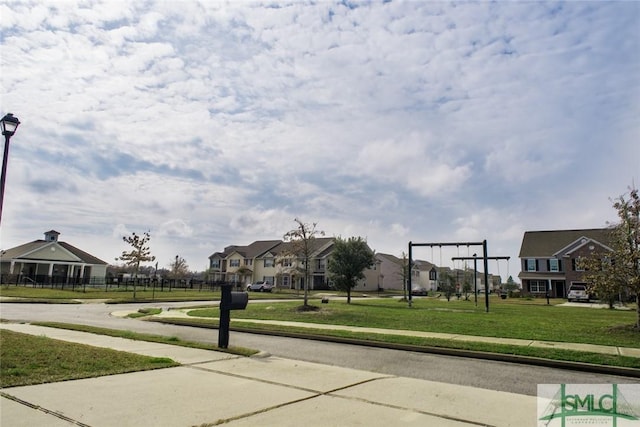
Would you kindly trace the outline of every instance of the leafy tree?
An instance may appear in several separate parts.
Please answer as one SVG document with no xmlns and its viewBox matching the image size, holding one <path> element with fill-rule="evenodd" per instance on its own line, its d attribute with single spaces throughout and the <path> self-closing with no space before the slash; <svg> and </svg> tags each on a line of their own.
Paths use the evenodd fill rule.
<svg viewBox="0 0 640 427">
<path fill-rule="evenodd" d="M 463 282 L 462 287 L 462 291 L 464 295 L 464 300 L 469 300 L 469 295 L 473 290 L 473 272 L 474 271 L 465 269 L 464 272 Z"/>
<path fill-rule="evenodd" d="M 511 297 L 514 291 L 518 290 L 518 285 L 514 280 L 512 276 L 509 276 L 507 280 L 505 285 L 505 289 L 508 293 L 510 297 Z"/>
<path fill-rule="evenodd" d="M 302 262 L 304 271 L 304 307 L 308 307 L 308 293 L 310 278 L 310 272 L 309 268 L 312 254 L 314 250 L 314 242 L 317 235 L 324 236 L 324 232 L 317 229 L 317 223 L 305 223 L 295 217 L 294 221 L 299 225 L 294 229 L 288 231 L 283 237 L 284 240 L 291 243 L 290 254 L 295 256 Z"/>
<path fill-rule="evenodd" d="M 333 249 L 327 267 L 334 285 L 338 289 L 347 292 L 347 303 L 351 303 L 351 291 L 357 284 L 358 280 L 365 278 L 364 270 L 375 263 L 375 253 L 370 249 L 365 240 L 360 237 L 352 237 L 346 240 L 339 237 L 335 241 Z"/>
<path fill-rule="evenodd" d="M 450 301 L 451 297 L 456 291 L 456 277 L 452 274 L 443 270 L 442 275 L 442 281 L 440 285 L 440 289 L 445 295 L 448 301 Z"/>
<path fill-rule="evenodd" d="M 129 251 L 123 251 L 121 256 L 118 259 L 122 261 L 126 264 L 134 268 L 134 279 L 137 277 L 140 267 L 140 263 L 154 261 L 156 256 L 151 256 L 148 244 L 150 237 L 150 232 L 146 231 L 141 236 L 133 232 L 131 236 L 123 236 L 123 241 L 130 245 L 132 249 Z M 136 298 L 136 280 L 134 280 L 134 299 Z"/>
<path fill-rule="evenodd" d="M 409 271 L 409 263 L 407 254 L 403 250 L 401 257 L 401 270 L 397 273 L 401 278 L 402 282 L 403 296 L 403 301 L 408 301 L 408 295 L 407 288 L 409 277 L 410 272 Z"/>
<path fill-rule="evenodd" d="M 636 329 L 640 330 L 640 197 L 638 189 L 631 187 L 627 199 L 624 194 L 614 200 L 613 206 L 617 211 L 620 222 L 610 227 L 610 240 L 609 245 L 612 251 L 606 254 L 598 253 L 589 258 L 581 260 L 582 267 L 586 269 L 585 279 L 589 284 L 589 290 L 606 299 L 612 304 L 616 294 L 627 292 L 635 296 L 637 304 Z"/>
<path fill-rule="evenodd" d="M 189 268 L 187 263 L 185 259 L 177 255 L 176 255 L 175 259 L 169 265 L 171 273 L 171 277 L 174 279 L 182 279 L 189 276 Z"/>
</svg>

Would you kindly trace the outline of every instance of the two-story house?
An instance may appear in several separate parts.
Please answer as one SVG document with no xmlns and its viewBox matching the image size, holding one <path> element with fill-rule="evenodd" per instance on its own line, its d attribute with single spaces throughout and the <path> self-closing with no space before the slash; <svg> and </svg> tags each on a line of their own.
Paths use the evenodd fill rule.
<svg viewBox="0 0 640 427">
<path fill-rule="evenodd" d="M 521 271 L 518 276 L 522 282 L 522 288 L 524 292 L 536 295 L 546 295 L 549 290 L 549 297 L 566 298 L 570 284 L 584 284 L 583 276 L 584 272 L 580 267 L 579 259 L 609 252 L 610 230 L 602 227 L 602 229 L 561 230 L 549 231 L 527 231 L 524 235 L 519 256 L 521 263 Z"/>
<path fill-rule="evenodd" d="M 222 252 L 217 252 L 209 256 L 209 275 L 208 279 L 217 282 L 221 282 L 247 284 L 258 280 L 253 279 L 257 276 L 254 274 L 256 259 L 266 252 L 281 244 L 281 240 L 267 240 L 263 241 L 255 241 L 249 245 L 243 246 L 233 245 L 225 247 Z M 259 280 L 265 280 L 261 276 Z"/>
<path fill-rule="evenodd" d="M 299 254 L 295 256 L 294 243 L 280 240 L 270 240 L 268 241 L 257 241 L 245 246 L 232 245 L 227 247 L 221 252 L 216 252 L 209 257 L 209 280 L 220 282 L 234 283 L 242 285 L 263 281 L 269 282 L 277 287 L 289 289 L 304 289 L 305 271 L 304 261 Z M 311 241 L 311 252 L 308 269 L 310 283 L 309 289 L 317 290 L 330 288 L 327 266 L 336 238 L 316 238 Z M 378 262 L 372 268 L 365 270 L 365 279 L 356 286 L 355 290 L 377 290 L 380 279 Z"/>
</svg>

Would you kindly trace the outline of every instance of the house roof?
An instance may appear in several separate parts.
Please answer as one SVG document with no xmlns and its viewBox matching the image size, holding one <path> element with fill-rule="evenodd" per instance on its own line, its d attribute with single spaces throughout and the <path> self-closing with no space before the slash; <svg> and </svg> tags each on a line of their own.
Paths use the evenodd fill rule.
<svg viewBox="0 0 640 427">
<path fill-rule="evenodd" d="M 293 246 L 292 242 L 285 242 L 281 240 L 266 240 L 262 241 L 256 241 L 248 245 L 244 246 L 233 245 L 225 247 L 224 252 L 216 252 L 209 256 L 210 259 L 215 258 L 225 258 L 235 252 L 248 259 L 252 259 L 263 255 L 268 252 L 274 255 L 283 255 L 291 252 Z M 328 238 L 314 238 L 311 247 L 311 252 L 316 256 L 324 257 L 330 246 L 327 246 L 335 240 L 332 236 Z M 320 255 L 314 253 L 321 250 L 323 251 Z"/>
<path fill-rule="evenodd" d="M 424 271 L 428 271 L 435 267 L 438 268 L 435 264 L 429 262 L 424 260 L 413 260 L 413 265 L 420 270 Z"/>
<path fill-rule="evenodd" d="M 610 238 L 610 229 L 606 228 L 598 229 L 557 230 L 547 231 L 527 231 L 524 235 L 520 251 L 519 258 L 539 258 L 552 257 L 558 252 L 582 238 L 591 239 L 603 245 L 608 245 Z"/>
<path fill-rule="evenodd" d="M 88 264 L 96 264 L 107 265 L 107 263 L 94 256 L 71 245 L 65 242 L 52 242 L 39 239 L 7 250 L 2 253 L 2 258 L 6 260 L 9 259 L 29 259 L 29 254 L 30 254 L 44 247 L 51 245 L 58 245 L 71 253 L 81 260 L 81 262 Z"/>
<path fill-rule="evenodd" d="M 402 260 L 399 258 L 391 254 L 380 253 L 376 253 L 376 258 L 382 258 L 386 259 L 391 262 L 398 264 L 402 264 Z"/>
<path fill-rule="evenodd" d="M 209 258 L 213 258 L 217 257 L 221 258 L 225 258 L 235 252 L 237 252 L 245 258 L 252 259 L 272 249 L 283 242 L 280 240 L 265 240 L 263 241 L 255 241 L 249 245 L 244 246 L 234 245 L 225 247 L 224 252 L 216 252 L 209 256 Z"/>
</svg>

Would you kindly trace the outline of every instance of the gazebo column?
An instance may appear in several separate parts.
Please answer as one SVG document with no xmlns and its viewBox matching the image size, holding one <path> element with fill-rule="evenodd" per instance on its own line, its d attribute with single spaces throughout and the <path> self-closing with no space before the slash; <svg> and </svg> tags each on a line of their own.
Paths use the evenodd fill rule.
<svg viewBox="0 0 640 427">
<path fill-rule="evenodd" d="M 73 272 L 74 268 L 73 269 L 74 265 L 72 264 L 67 264 L 66 284 L 68 285 L 70 284 L 70 280 L 72 277 Z"/>
</svg>

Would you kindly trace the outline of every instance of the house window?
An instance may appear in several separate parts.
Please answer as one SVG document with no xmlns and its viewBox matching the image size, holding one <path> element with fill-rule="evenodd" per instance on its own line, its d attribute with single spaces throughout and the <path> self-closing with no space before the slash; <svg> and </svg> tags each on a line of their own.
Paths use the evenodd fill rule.
<svg viewBox="0 0 640 427">
<path fill-rule="evenodd" d="M 212 259 L 211 261 L 210 268 L 220 268 L 220 259 Z"/>
<path fill-rule="evenodd" d="M 283 276 L 282 277 L 282 286 L 285 288 L 290 288 L 290 277 L 289 275 L 285 275 Z"/>
<path fill-rule="evenodd" d="M 533 272 L 533 271 L 537 271 L 537 260 L 535 259 L 527 259 L 526 262 L 526 271 Z"/>
<path fill-rule="evenodd" d="M 316 267 L 317 267 L 316 271 L 323 271 L 325 268 L 325 261 L 322 259 L 320 259 L 316 261 Z"/>
<path fill-rule="evenodd" d="M 245 259 L 244 261 L 244 265 L 247 266 L 251 266 L 253 261 L 252 259 Z"/>
<path fill-rule="evenodd" d="M 547 289 L 547 281 L 537 280 L 531 280 L 529 283 L 529 291 L 532 293 L 546 293 Z"/>
<path fill-rule="evenodd" d="M 292 265 L 292 259 L 290 258 L 284 258 L 282 262 L 283 267 L 291 267 Z"/>
<path fill-rule="evenodd" d="M 576 271 L 585 271 L 583 265 L 581 265 L 582 263 L 582 258 L 580 257 L 576 258 L 573 258 L 572 260 L 573 270 Z"/>
<path fill-rule="evenodd" d="M 560 263 L 558 259 L 549 259 L 548 262 L 548 271 L 553 272 L 559 272 L 560 270 Z"/>
<path fill-rule="evenodd" d="M 263 279 L 263 281 L 271 284 L 274 284 L 274 279 L 276 279 L 272 276 L 264 276 Z"/>
<path fill-rule="evenodd" d="M 274 267 L 274 259 L 272 258 L 268 258 L 264 259 L 264 267 L 266 268 L 270 267 Z"/>
<path fill-rule="evenodd" d="M 229 262 L 230 267 L 240 267 L 240 259 L 231 259 Z"/>
</svg>

